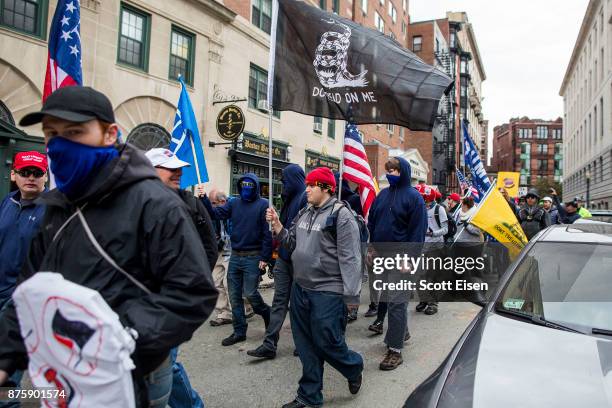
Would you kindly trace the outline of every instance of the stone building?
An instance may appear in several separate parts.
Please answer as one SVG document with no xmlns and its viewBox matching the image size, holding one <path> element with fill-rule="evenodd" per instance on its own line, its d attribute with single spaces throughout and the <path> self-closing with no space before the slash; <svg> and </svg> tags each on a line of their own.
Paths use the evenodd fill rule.
<svg viewBox="0 0 612 408">
<path fill-rule="evenodd" d="M 564 105 L 564 151 L 566 159 L 564 165 L 563 195 L 566 201 L 580 195 L 589 202 L 589 208 L 608 209 L 612 207 L 612 5 L 610 1 L 590 0 L 560 89 Z"/>
</svg>

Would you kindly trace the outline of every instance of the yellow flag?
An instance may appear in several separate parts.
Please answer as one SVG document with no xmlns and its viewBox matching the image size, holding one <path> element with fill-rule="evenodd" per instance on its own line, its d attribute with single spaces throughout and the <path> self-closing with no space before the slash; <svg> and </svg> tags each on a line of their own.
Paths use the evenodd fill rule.
<svg viewBox="0 0 612 408">
<path fill-rule="evenodd" d="M 510 197 L 516 197 L 519 195 L 519 191 L 520 173 L 516 172 L 498 172 L 497 187 L 498 189 L 503 187 L 508 193 Z"/>
<path fill-rule="evenodd" d="M 517 218 L 500 192 L 495 188 L 491 188 L 480 204 L 477 211 L 470 221 L 470 223 L 476 226 L 489 234 L 509 249 L 511 258 L 514 259 L 519 253 L 528 241 L 519 223 Z"/>
</svg>

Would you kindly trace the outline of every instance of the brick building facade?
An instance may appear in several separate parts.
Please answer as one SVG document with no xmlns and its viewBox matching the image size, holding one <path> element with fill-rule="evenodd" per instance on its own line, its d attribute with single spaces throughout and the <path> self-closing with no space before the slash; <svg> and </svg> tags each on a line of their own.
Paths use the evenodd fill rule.
<svg viewBox="0 0 612 408">
<path fill-rule="evenodd" d="M 494 127 L 493 154 L 491 169 L 496 172 L 507 171 L 521 172 L 520 187 L 531 187 L 535 185 L 538 179 L 543 178 L 558 182 L 562 182 L 563 154 L 563 144 L 562 133 L 563 123 L 561 117 L 552 122 L 524 117 L 511 119 L 509 123 Z"/>
</svg>

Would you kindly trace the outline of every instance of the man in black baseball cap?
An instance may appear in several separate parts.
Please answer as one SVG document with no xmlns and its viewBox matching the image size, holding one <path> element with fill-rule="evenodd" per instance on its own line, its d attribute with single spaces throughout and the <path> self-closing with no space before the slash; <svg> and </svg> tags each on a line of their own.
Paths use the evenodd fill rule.
<svg viewBox="0 0 612 408">
<path fill-rule="evenodd" d="M 40 123 L 45 115 L 64 120 L 77 123 L 81 123 L 97 119 L 103 122 L 110 123 L 114 123 L 115 121 L 112 105 L 109 99 L 103 94 L 90 87 L 76 86 L 70 86 L 61 88 L 52 93 L 45 102 L 41 111 L 28 114 L 20 120 L 20 126 L 29 126 L 35 124 Z"/>
<path fill-rule="evenodd" d="M 150 401 L 165 407 L 172 387 L 172 369 L 169 356 L 170 350 L 190 339 L 193 333 L 213 311 L 217 298 L 206 254 L 192 220 L 179 196 L 163 184 L 145 154 L 131 145 L 117 143 L 118 129 L 111 104 L 107 97 L 91 88 L 75 86 L 58 89 L 47 98 L 41 111 L 27 115 L 19 123 L 24 126 L 42 122 L 50 167 L 58 187 L 41 197 L 47 209 L 39 231 L 31 243 L 29 253 L 17 281 L 22 282 L 38 271 L 53 271 L 61 274 L 68 280 L 96 290 L 119 317 L 122 324 L 135 330 L 138 334 L 134 356 L 136 385 L 146 381 L 148 394 L 137 389 L 141 406 L 149 406 Z M 10 304 L 0 312 L 0 387 L 15 370 L 25 369 L 28 356 L 22 339 L 14 305 Z M 78 217 L 73 217 L 76 207 L 80 209 L 95 238 L 114 263 L 105 261 L 92 243 Z M 131 279 L 119 272 L 115 265 L 132 275 Z M 148 294 L 133 281 L 138 281 L 149 290 Z"/>
</svg>

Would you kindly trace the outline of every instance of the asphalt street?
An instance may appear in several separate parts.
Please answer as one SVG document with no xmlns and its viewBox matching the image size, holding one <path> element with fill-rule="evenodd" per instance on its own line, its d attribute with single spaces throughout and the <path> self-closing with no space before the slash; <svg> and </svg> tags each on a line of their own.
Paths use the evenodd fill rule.
<svg viewBox="0 0 612 408">
<path fill-rule="evenodd" d="M 440 303 L 439 313 L 433 316 L 427 316 L 414 311 L 415 302 L 410 304 L 409 328 L 412 336 L 403 352 L 404 363 L 394 371 L 386 372 L 380 371 L 378 367 L 386 349 L 382 341 L 384 335 L 376 335 L 366 329 L 375 318 L 364 318 L 363 314 L 367 309 L 368 300 L 367 285 L 364 286 L 358 320 L 347 327 L 347 341 L 350 348 L 362 354 L 365 363 L 364 382 L 361 391 L 355 397 L 349 393 L 346 380 L 326 363 L 324 381 L 324 402 L 326 407 L 401 407 L 409 394 L 438 367 L 480 308 L 470 303 Z M 263 321 L 258 315 L 250 319 L 246 342 L 227 347 L 221 346 L 221 340 L 233 332 L 231 325 L 211 327 L 207 321 L 195 334 L 191 341 L 181 346 L 179 360 L 187 369 L 193 386 L 199 392 L 208 408 L 224 407 L 279 407 L 294 398 L 301 372 L 300 360 L 292 354 L 294 346 L 288 317 L 282 330 L 276 359 L 261 361 L 254 359 L 246 354 L 247 350 L 255 348 L 261 344 L 264 333 Z M 274 290 L 269 288 L 262 291 L 265 300 L 270 305 Z"/>
</svg>

